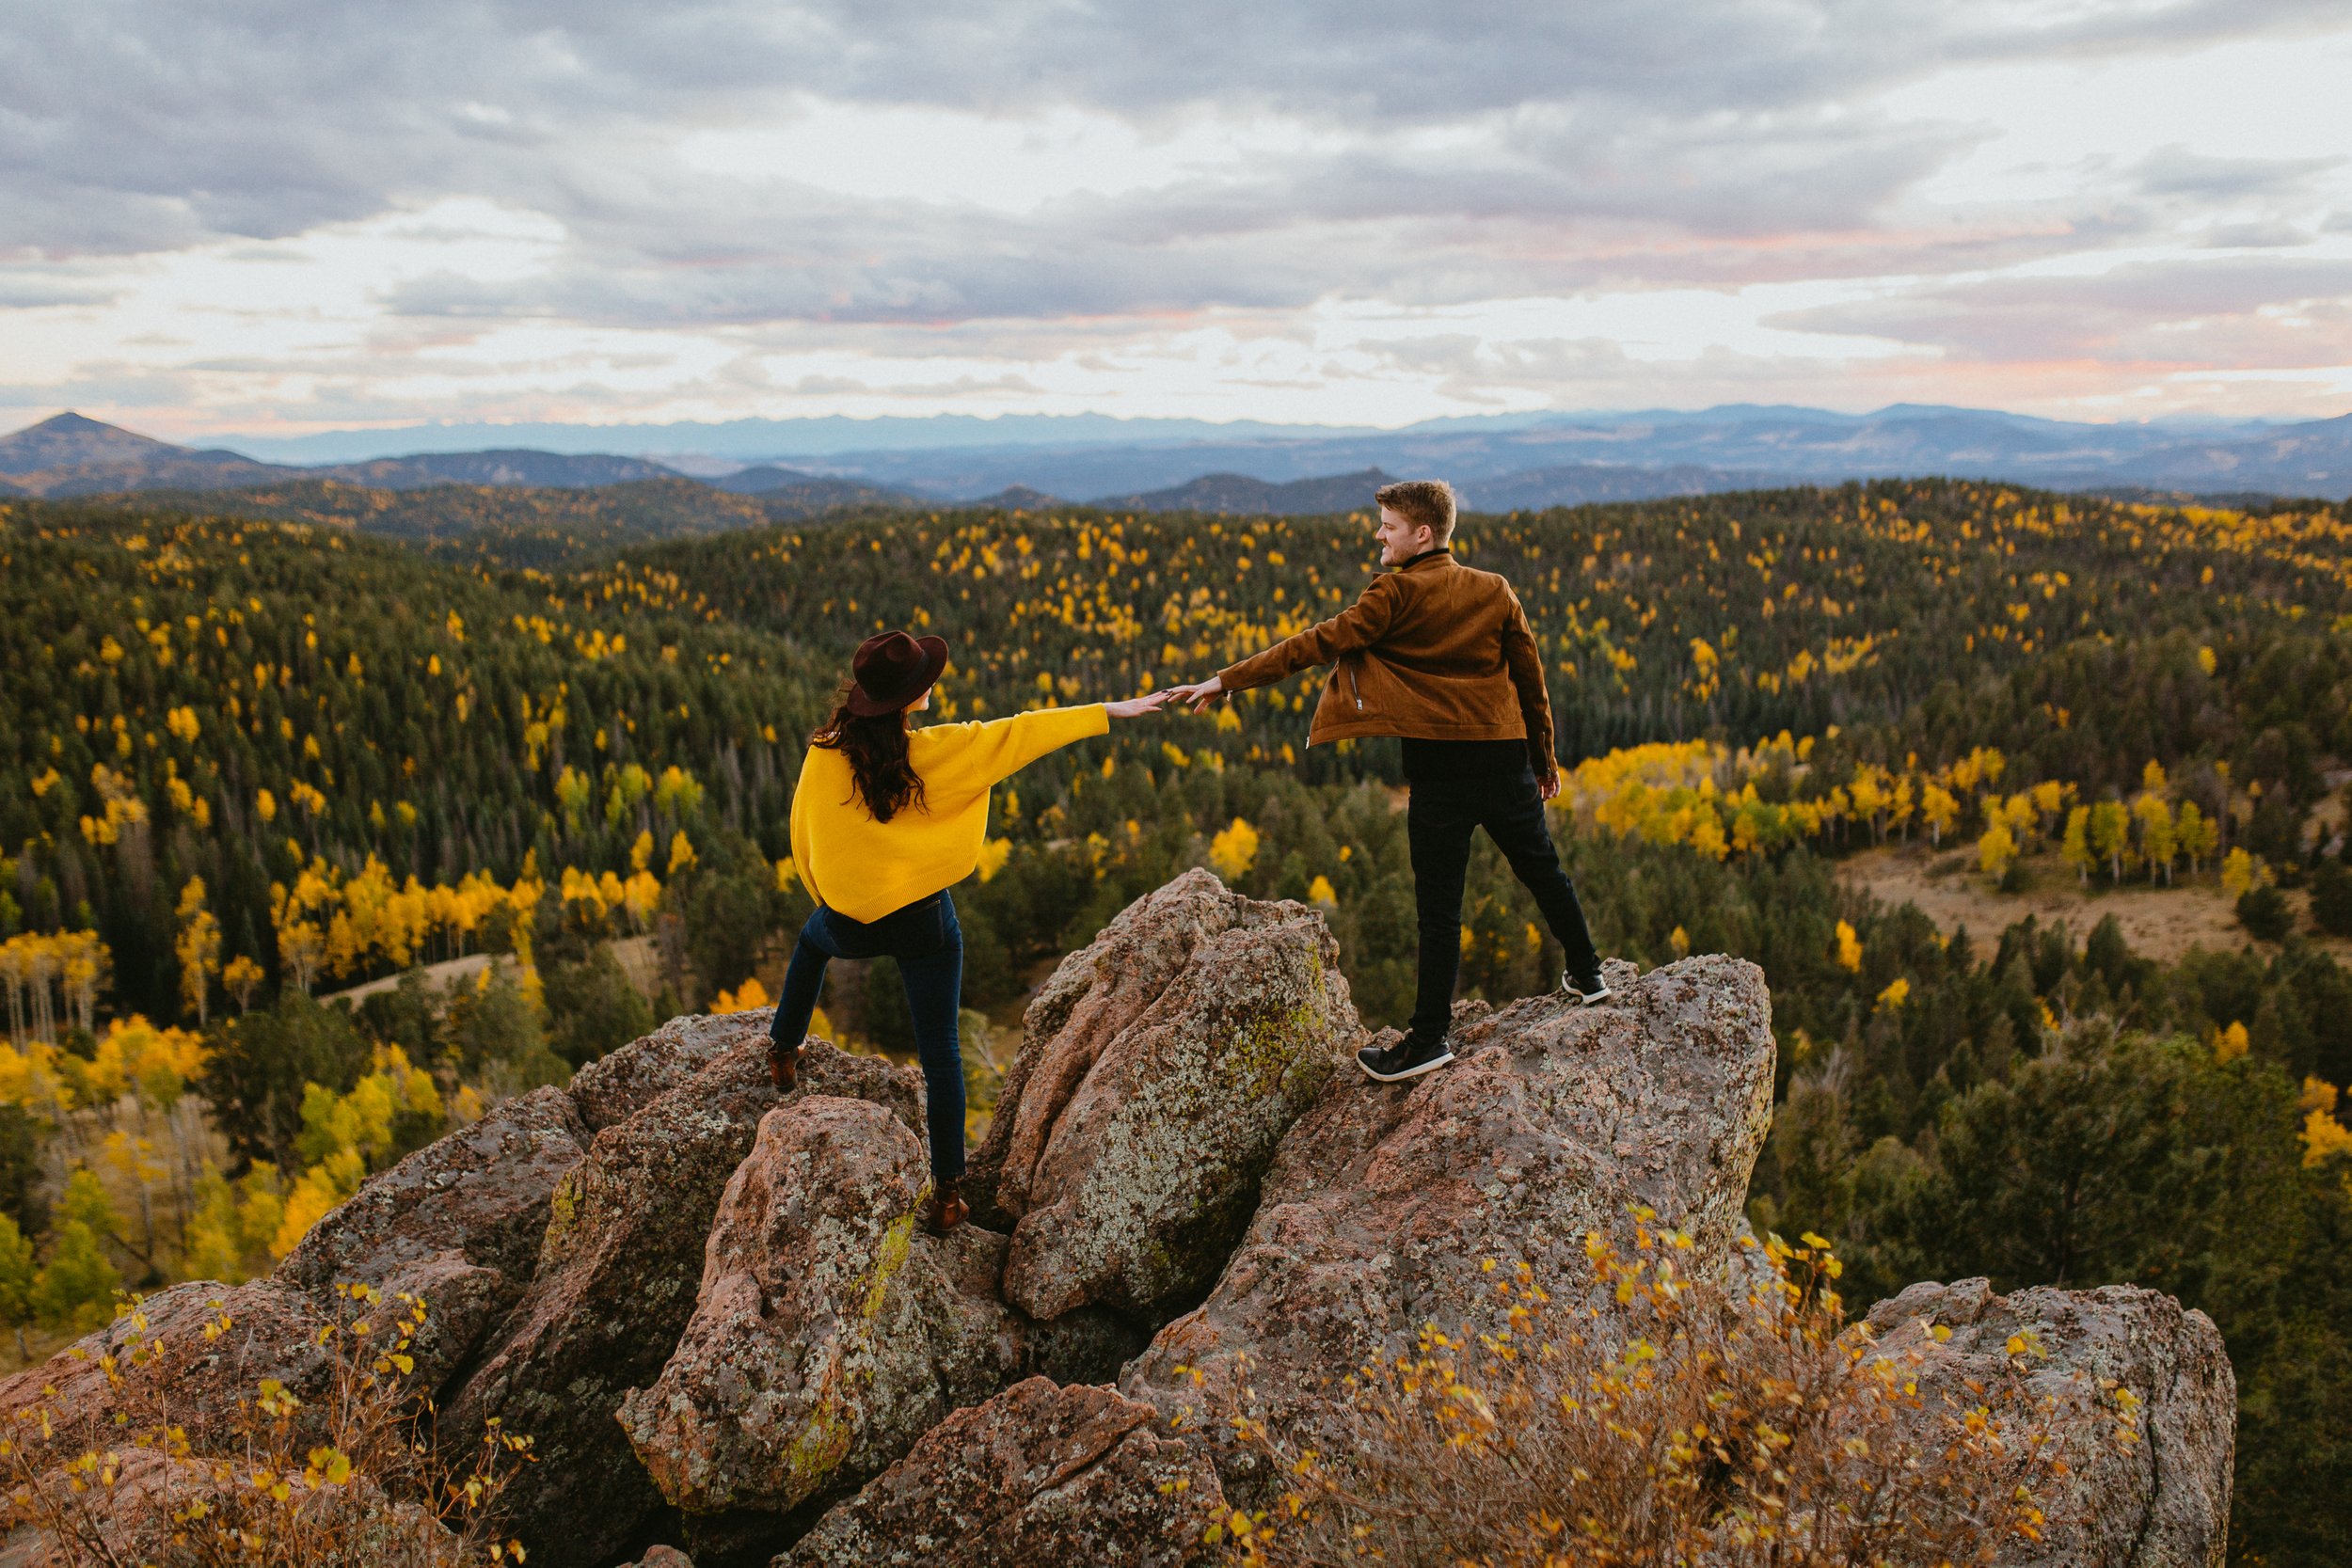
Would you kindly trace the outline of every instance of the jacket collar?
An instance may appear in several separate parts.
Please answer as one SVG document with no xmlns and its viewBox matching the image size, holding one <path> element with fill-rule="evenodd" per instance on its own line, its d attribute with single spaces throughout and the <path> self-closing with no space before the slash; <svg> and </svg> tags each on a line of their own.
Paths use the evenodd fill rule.
<svg viewBox="0 0 2352 1568">
<path fill-rule="evenodd" d="M 1424 568 L 1441 560 L 1451 563 L 1450 546 L 1440 546 L 1422 552 L 1398 564 L 1393 570 L 1400 572 Z"/>
</svg>

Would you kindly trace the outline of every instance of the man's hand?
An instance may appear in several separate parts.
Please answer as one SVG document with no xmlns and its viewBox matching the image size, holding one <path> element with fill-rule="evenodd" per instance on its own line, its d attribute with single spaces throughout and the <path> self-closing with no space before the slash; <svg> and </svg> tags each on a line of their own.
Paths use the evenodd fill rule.
<svg viewBox="0 0 2352 1568">
<path fill-rule="evenodd" d="M 1212 675 L 1207 681 L 1188 686 L 1181 685 L 1168 689 L 1166 695 L 1188 704 L 1195 714 L 1200 712 L 1224 692 L 1220 677 Z"/>
<path fill-rule="evenodd" d="M 1130 719 L 1157 711 L 1172 693 L 1165 689 L 1137 697 L 1118 701 L 1106 701 L 1102 705 L 1109 717 L 1116 719 Z"/>
<path fill-rule="evenodd" d="M 1560 772 L 1555 768 L 1539 781 L 1539 793 L 1542 800 L 1549 800 L 1557 797 L 1562 787 L 1562 778 Z"/>
</svg>

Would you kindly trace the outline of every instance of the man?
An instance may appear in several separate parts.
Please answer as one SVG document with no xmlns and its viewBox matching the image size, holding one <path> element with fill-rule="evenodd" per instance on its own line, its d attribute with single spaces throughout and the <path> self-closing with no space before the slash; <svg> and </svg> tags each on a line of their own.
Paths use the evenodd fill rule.
<svg viewBox="0 0 2352 1568">
<path fill-rule="evenodd" d="M 1301 669 L 1337 662 L 1311 721 L 1308 743 L 1377 736 L 1400 736 L 1409 792 L 1407 826 L 1418 912 L 1418 990 L 1409 1031 L 1395 1047 L 1359 1052 L 1364 1071 L 1382 1082 L 1410 1079 L 1454 1060 L 1446 1040 L 1459 962 L 1461 909 L 1472 829 L 1483 826 L 1533 895 L 1568 959 L 1561 989 L 1572 1001 L 1590 1005 L 1609 998 L 1582 911 L 1548 832 L 1543 803 L 1560 790 L 1550 714 L 1537 647 L 1523 610 L 1504 578 L 1458 564 L 1449 548 L 1456 519 L 1455 496 L 1442 480 L 1390 483 L 1377 492 L 1382 574 L 1349 609 L 1199 683 L 1170 689 L 1197 713 L 1225 694 L 1276 682 Z"/>
</svg>

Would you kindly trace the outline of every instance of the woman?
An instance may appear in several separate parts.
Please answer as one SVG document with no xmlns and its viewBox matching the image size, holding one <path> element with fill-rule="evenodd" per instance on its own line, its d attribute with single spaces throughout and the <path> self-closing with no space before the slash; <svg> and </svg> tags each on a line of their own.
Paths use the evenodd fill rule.
<svg viewBox="0 0 2352 1568">
<path fill-rule="evenodd" d="M 924 710 L 948 656 L 944 639 L 892 630 L 861 643 L 833 715 L 812 736 L 791 803 L 790 834 L 796 869 L 818 905 L 799 935 L 771 1026 L 771 1070 L 780 1090 L 796 1089 L 800 1048 L 830 959 L 898 958 L 925 1081 L 932 1188 L 924 1221 L 934 1232 L 953 1228 L 968 1212 L 958 1189 L 964 1167 L 964 1089 L 958 1035 L 962 944 L 949 887 L 975 870 L 984 836 L 991 786 L 1036 758 L 1079 738 L 1106 733 L 1109 721 L 1156 711 L 1167 693 L 1076 707 L 1038 710 L 991 721 L 908 728 L 905 714 Z"/>
</svg>

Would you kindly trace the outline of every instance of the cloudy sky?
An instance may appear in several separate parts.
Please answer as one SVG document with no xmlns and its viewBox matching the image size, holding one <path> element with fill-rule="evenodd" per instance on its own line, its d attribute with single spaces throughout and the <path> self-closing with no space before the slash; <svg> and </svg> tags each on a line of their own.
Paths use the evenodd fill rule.
<svg viewBox="0 0 2352 1568">
<path fill-rule="evenodd" d="M 2352 410 L 2352 19 L 2342 0 L 1198 0 L 1117 5 L 1075 1 L 424 0 L 329 8 L 296 0 L 77 0 L 0 7 L 0 429 L 70 406 L 170 437 L 451 420 L 651 420 L 824 414 L 1071 412 L 1388 424 L 1445 414 L 1782 401 L 1856 410 L 1911 399 L 2104 420 L 2177 413 L 2317 417 Z"/>
</svg>

